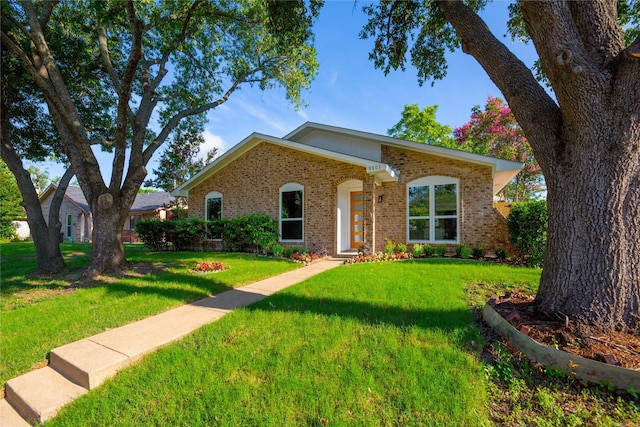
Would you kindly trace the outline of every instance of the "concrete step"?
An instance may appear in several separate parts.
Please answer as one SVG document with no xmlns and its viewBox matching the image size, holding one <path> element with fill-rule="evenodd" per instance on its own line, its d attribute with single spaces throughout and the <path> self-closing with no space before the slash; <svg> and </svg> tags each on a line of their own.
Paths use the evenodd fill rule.
<svg viewBox="0 0 640 427">
<path fill-rule="evenodd" d="M 47 367 L 33 371 L 8 381 L 5 388 L 6 400 L 28 423 L 42 423 L 56 416 L 60 408 L 88 392 L 88 390 L 72 382 L 53 369 L 47 366 Z"/>
<path fill-rule="evenodd" d="M 0 426 L 5 427 L 31 427 L 18 413 L 5 399 L 0 399 Z"/>
</svg>

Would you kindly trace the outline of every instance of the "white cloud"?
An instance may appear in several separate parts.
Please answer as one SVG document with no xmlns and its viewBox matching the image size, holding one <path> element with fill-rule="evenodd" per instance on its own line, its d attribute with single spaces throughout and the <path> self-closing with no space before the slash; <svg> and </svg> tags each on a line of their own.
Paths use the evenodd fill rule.
<svg viewBox="0 0 640 427">
<path fill-rule="evenodd" d="M 208 130 L 205 130 L 202 135 L 205 141 L 200 147 L 198 158 L 206 158 L 207 153 L 216 146 L 218 148 L 217 155 L 218 156 L 222 154 L 229 148 L 226 143 L 224 139 L 220 136 L 214 134 Z"/>
</svg>

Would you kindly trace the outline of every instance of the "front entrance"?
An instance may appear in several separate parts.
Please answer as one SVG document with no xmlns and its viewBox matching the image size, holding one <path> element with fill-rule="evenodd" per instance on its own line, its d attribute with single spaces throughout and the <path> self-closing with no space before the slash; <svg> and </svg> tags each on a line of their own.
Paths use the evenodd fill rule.
<svg viewBox="0 0 640 427">
<path fill-rule="evenodd" d="M 363 191 L 354 191 L 350 193 L 350 249 L 358 249 L 364 240 L 364 202 Z"/>
</svg>

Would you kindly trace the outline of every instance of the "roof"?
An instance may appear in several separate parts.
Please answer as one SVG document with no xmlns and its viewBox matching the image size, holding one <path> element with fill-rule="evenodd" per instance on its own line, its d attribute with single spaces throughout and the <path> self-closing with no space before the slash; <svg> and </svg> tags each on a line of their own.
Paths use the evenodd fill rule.
<svg viewBox="0 0 640 427">
<path fill-rule="evenodd" d="M 175 201 L 175 197 L 171 196 L 171 194 L 167 192 L 162 191 L 160 192 L 140 193 L 137 195 L 131 208 L 131 212 L 142 211 L 151 211 L 164 206 L 172 203 Z"/>
<path fill-rule="evenodd" d="M 174 202 L 176 198 L 167 192 L 162 191 L 150 193 L 138 193 L 130 210 L 131 212 L 152 211 Z M 68 186 L 64 197 L 69 200 L 85 211 L 90 211 L 90 207 L 88 204 L 80 187 L 76 186 Z M 57 190 L 57 185 L 51 183 L 39 197 L 41 203 L 53 193 Z"/>
<path fill-rule="evenodd" d="M 90 211 L 90 207 L 88 204 L 80 187 L 76 186 L 68 186 L 65 194 L 65 198 L 70 201 L 76 205 L 82 210 L 87 212 Z M 50 184 L 39 196 L 40 203 L 41 203 L 56 191 L 58 186 L 55 184 Z"/>
<path fill-rule="evenodd" d="M 400 173 L 390 165 L 381 162 L 380 146 L 387 145 L 442 157 L 488 166 L 492 169 L 494 196 L 525 166 L 521 163 L 514 162 L 457 150 L 408 141 L 377 134 L 315 123 L 307 122 L 282 138 L 257 133 L 253 133 L 233 147 L 190 179 L 170 193 L 175 196 L 188 196 L 189 190 L 200 184 L 212 175 L 260 143 L 265 142 L 348 163 L 363 166 L 378 182 L 393 181 L 398 179 Z M 336 138 L 332 143 L 330 138 L 323 140 L 316 138 L 315 145 L 312 136 L 323 135 Z M 344 139 L 348 139 L 350 143 L 344 144 Z"/>
</svg>

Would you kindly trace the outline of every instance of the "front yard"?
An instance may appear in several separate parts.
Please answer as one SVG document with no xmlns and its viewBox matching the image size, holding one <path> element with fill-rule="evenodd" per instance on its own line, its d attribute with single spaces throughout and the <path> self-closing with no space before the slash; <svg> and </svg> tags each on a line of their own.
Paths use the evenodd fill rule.
<svg viewBox="0 0 640 427">
<path fill-rule="evenodd" d="M 149 356 L 70 405 L 47 425 L 258 425 L 262 426 L 387 425 L 577 425 L 639 425 L 640 413 L 631 400 L 621 400 L 602 388 L 587 389 L 562 378 L 540 384 L 538 368 L 515 363 L 499 346 L 485 342 L 470 306 L 484 301 L 486 289 L 534 291 L 541 271 L 469 261 L 431 259 L 425 260 L 343 266 L 314 277 L 244 309 L 240 309 Z M 92 336 L 90 329 L 112 327 L 123 320 L 120 313 L 127 310 L 132 320 L 254 279 L 300 266 L 292 263 L 242 255 L 178 253 L 149 254 L 137 247 L 127 254 L 130 260 L 155 262 L 157 269 L 140 277 L 105 278 L 103 282 L 65 294 L 62 288 L 37 298 L 17 298 L 32 293 L 31 278 L 4 271 L 8 248 L 3 245 L 2 361 L 3 381 L 16 375 L 5 366 L 11 359 L 13 372 L 25 371 L 43 362 L 47 350 L 76 339 L 70 334 Z M 187 270 L 204 258 L 230 264 L 229 271 L 197 276 Z M 27 332 L 45 337 L 27 355 L 15 357 L 12 353 L 25 344 L 15 341 Z M 494 362 L 485 363 L 486 349 L 493 349 Z M 5 349 L 5 338 L 13 339 L 11 352 Z M 47 316 L 56 318 L 54 327 L 47 326 Z M 65 245 L 65 251 L 76 250 L 81 245 Z M 18 358 L 32 358 L 16 368 Z"/>
</svg>

